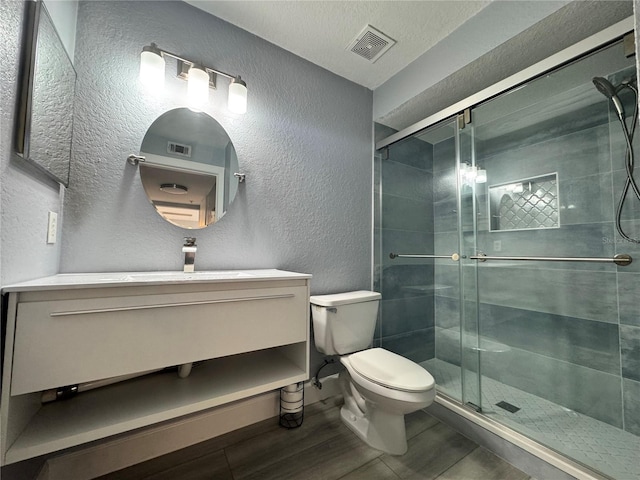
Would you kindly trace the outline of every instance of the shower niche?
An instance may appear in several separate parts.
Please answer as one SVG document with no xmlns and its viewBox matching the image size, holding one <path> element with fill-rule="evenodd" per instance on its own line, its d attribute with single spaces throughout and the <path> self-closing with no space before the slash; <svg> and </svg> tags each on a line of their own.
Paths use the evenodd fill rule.
<svg viewBox="0 0 640 480">
<path fill-rule="evenodd" d="M 489 214 L 491 231 L 528 230 L 533 229 L 560 228 L 560 219 L 558 205 L 558 183 L 557 172 L 546 175 L 514 181 L 498 185 L 489 186 Z"/>
</svg>

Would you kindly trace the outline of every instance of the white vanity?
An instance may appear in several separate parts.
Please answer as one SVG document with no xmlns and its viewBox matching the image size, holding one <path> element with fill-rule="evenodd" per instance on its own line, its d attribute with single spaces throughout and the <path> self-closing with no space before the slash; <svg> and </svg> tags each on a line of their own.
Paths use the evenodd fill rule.
<svg viewBox="0 0 640 480">
<path fill-rule="evenodd" d="M 309 286 L 311 275 L 275 270 L 250 270 L 244 271 L 182 273 L 178 272 L 63 274 L 2 288 L 8 308 L 2 384 L 1 423 L 2 465 L 8 464 L 225 404 L 309 378 Z M 78 394 L 74 398 L 41 404 L 41 391 L 157 369 L 165 370 Z M 179 379 L 175 366 L 195 362 L 190 376 Z"/>
</svg>

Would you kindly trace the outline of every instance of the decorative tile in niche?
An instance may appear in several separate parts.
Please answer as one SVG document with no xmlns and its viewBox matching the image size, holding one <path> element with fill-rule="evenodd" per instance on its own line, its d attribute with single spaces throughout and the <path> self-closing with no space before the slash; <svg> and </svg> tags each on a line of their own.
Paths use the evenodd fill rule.
<svg viewBox="0 0 640 480">
<path fill-rule="evenodd" d="M 558 187 L 557 172 L 546 175 L 513 181 L 508 183 L 489 186 L 489 204 L 491 224 L 490 231 L 524 230 L 533 229 L 560 228 L 558 201 Z"/>
</svg>

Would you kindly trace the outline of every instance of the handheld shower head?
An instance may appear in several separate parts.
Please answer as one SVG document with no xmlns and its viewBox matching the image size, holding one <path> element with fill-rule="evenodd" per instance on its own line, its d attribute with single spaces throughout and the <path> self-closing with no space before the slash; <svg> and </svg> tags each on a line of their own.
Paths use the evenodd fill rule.
<svg viewBox="0 0 640 480">
<path fill-rule="evenodd" d="M 608 98 L 612 98 L 612 97 L 616 96 L 616 90 L 614 86 L 606 79 L 602 77 L 594 77 L 592 80 L 597 89 L 604 95 Z"/>
<path fill-rule="evenodd" d="M 617 95 L 615 87 L 606 79 L 602 77 L 594 77 L 592 80 L 596 88 L 606 97 L 611 100 L 614 106 L 621 121 L 624 121 L 625 116 L 623 107 L 621 102 Z"/>
</svg>

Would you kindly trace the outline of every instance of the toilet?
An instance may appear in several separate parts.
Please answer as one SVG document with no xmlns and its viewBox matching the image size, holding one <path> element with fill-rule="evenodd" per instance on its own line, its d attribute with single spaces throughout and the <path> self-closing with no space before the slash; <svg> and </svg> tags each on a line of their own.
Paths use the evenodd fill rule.
<svg viewBox="0 0 640 480">
<path fill-rule="evenodd" d="M 341 410 L 342 421 L 359 437 L 370 446 L 393 455 L 403 455 L 407 450 L 407 445 L 404 415 L 418 410 L 431 404 L 435 397 L 435 382 L 432 376 L 421 366 L 401 356 L 381 348 L 370 348 L 373 340 L 381 294 L 364 290 L 330 295 L 310 296 L 316 348 L 325 355 L 340 355 L 340 360 L 347 370 L 339 374 L 339 381 L 344 400 Z"/>
</svg>

